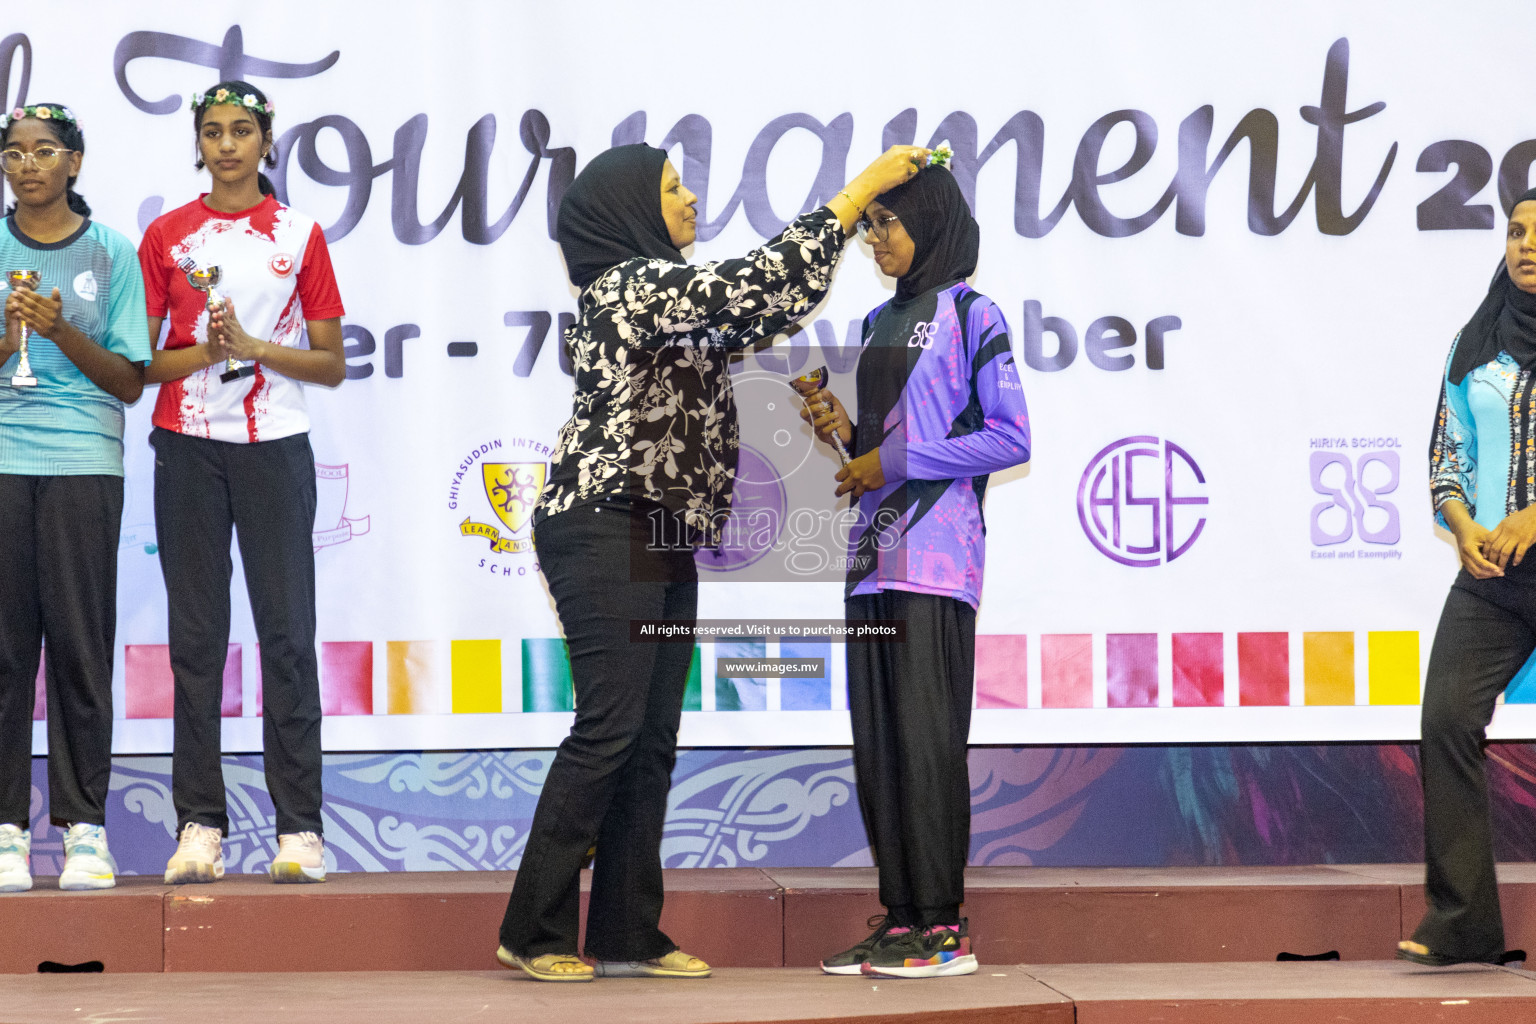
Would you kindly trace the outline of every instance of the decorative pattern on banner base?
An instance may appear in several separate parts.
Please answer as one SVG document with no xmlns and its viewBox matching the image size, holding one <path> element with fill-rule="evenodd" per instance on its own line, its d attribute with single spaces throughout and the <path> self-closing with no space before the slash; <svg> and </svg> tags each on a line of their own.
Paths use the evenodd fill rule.
<svg viewBox="0 0 1536 1024">
<path fill-rule="evenodd" d="M 1422 812 L 1415 746 L 1267 746 L 980 748 L 971 750 L 972 865 L 1132 866 L 1416 862 L 1422 858 Z M 329 868 L 350 871 L 516 869 L 552 750 L 326 755 L 323 819 Z M 674 772 L 662 853 L 667 867 L 851 866 L 871 863 L 847 749 L 684 750 Z M 116 758 L 106 817 L 112 849 L 124 874 L 159 875 L 175 845 L 169 757 Z M 1494 744 L 1488 748 L 1496 850 L 1499 860 L 1536 860 L 1536 745 Z M 232 871 L 261 872 L 275 852 L 274 814 L 258 756 L 224 757 L 231 824 L 225 855 Z M 34 872 L 57 875 L 62 858 L 60 831 L 48 824 L 46 764 L 35 759 L 31 808 Z"/>
</svg>

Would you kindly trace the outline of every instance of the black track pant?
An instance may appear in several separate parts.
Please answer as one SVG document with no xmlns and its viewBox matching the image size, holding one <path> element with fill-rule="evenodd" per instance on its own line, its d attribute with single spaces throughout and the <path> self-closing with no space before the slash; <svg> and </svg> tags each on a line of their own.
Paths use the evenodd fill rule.
<svg viewBox="0 0 1536 1024">
<path fill-rule="evenodd" d="M 45 640 L 50 814 L 55 824 L 103 824 L 110 778 L 113 717 L 112 683 L 117 593 L 117 558 L 124 490 L 122 476 L 29 476 L 0 474 L 0 824 L 29 825 L 31 778 L 31 737 L 39 657 Z"/>
<path fill-rule="evenodd" d="M 905 643 L 851 643 L 847 644 L 848 692 L 854 742 L 854 760 L 860 804 L 879 870 L 880 900 L 899 925 L 958 923 L 970 837 L 970 796 L 967 749 L 974 682 L 975 610 L 962 600 L 896 590 L 852 597 L 846 603 L 847 619 L 892 619 L 906 622 Z"/>
<path fill-rule="evenodd" d="M 1427 913 L 1412 937 L 1436 954 L 1490 961 L 1506 951 L 1495 872 L 1484 750 L 1485 732 L 1498 698 L 1536 647 L 1536 558 L 1535 554 L 1500 578 L 1479 581 L 1463 569 L 1450 589 L 1435 636 L 1426 679 L 1422 713 L 1421 764 L 1425 805 Z"/>
<path fill-rule="evenodd" d="M 155 453 L 155 507 L 158 544 L 168 597 L 170 655 L 174 678 L 173 798 L 180 828 L 189 821 L 227 831 L 228 815 L 221 766 L 221 718 L 222 682 L 230 630 L 231 534 L 237 535 L 260 649 L 263 699 L 263 749 L 266 780 L 275 807 L 277 834 L 321 830 L 321 711 L 316 650 L 315 574 L 312 537 L 316 506 L 314 462 L 306 433 L 247 445 L 192 437 L 158 428 L 150 434 Z"/>
<path fill-rule="evenodd" d="M 649 525 L 626 509 L 587 505 L 551 516 L 534 528 L 540 564 L 554 598 L 569 648 L 576 716 L 571 732 L 559 747 L 544 784 L 500 932 L 501 945 L 522 956 L 577 953 L 580 872 L 590 846 L 596 847 L 584 952 L 598 960 L 627 961 L 661 957 L 677 947 L 658 927 L 664 898 L 660 850 L 680 718 L 694 643 L 636 643 L 631 641 L 630 621 L 648 619 L 695 620 L 697 603 L 697 573 L 691 548 L 645 554 Z"/>
</svg>

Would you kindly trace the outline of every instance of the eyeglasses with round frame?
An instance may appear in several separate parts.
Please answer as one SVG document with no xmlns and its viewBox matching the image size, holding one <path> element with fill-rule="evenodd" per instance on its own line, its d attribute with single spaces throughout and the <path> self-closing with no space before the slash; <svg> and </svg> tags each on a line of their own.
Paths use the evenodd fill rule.
<svg viewBox="0 0 1536 1024">
<path fill-rule="evenodd" d="M 63 155 L 74 151 L 66 148 L 50 146 L 44 146 L 29 152 L 14 148 L 8 148 L 0 152 L 0 168 L 6 173 L 17 173 L 24 169 L 26 163 L 29 159 L 38 171 L 49 171 L 55 168 Z"/>
<path fill-rule="evenodd" d="M 874 240 L 883 242 L 888 240 L 890 223 L 899 221 L 899 217 L 894 214 L 886 214 L 876 221 L 867 216 L 861 217 L 855 224 L 856 232 L 861 240 L 867 242 Z"/>
</svg>

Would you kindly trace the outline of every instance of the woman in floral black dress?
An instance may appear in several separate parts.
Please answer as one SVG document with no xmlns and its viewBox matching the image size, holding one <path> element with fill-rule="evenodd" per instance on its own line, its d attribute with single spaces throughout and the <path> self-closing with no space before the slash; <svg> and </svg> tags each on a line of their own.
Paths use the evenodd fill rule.
<svg viewBox="0 0 1536 1024">
<path fill-rule="evenodd" d="M 500 933 L 499 961 L 544 981 L 585 981 L 601 974 L 704 978 L 709 965 L 684 953 L 657 927 L 663 899 L 659 848 L 693 643 L 632 642 L 631 623 L 659 619 L 693 622 L 698 600 L 694 548 L 714 544 L 729 508 L 739 437 L 727 363 L 731 352 L 783 330 L 813 309 L 827 289 L 849 231 L 870 200 L 914 175 L 927 149 L 893 146 L 832 198 L 741 259 L 691 267 L 678 251 L 695 240 L 695 200 L 661 149 L 632 144 L 597 156 L 573 183 L 562 202 L 557 231 L 571 281 L 581 289 L 578 320 L 568 332 L 576 385 L 573 415 L 563 428 L 534 520 L 536 547 L 569 644 L 577 719 L 550 767 Z M 580 868 L 594 842 L 597 849 L 584 948 L 597 970 L 576 956 Z"/>
</svg>

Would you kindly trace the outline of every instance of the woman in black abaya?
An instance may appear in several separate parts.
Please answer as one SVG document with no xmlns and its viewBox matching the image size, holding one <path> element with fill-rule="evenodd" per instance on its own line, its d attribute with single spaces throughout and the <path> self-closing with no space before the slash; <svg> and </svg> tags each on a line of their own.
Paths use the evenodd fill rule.
<svg viewBox="0 0 1536 1024">
<path fill-rule="evenodd" d="M 1426 887 L 1427 911 L 1410 940 L 1399 943 L 1397 957 L 1436 967 L 1468 962 L 1503 963 L 1525 955 L 1506 951 L 1495 871 L 1483 744 L 1497 699 L 1536 652 L 1536 559 L 1526 559 L 1536 533 L 1533 373 L 1536 369 L 1536 189 L 1518 198 L 1506 225 L 1506 254 L 1483 301 L 1453 343 L 1430 446 L 1430 484 L 1437 520 L 1453 534 L 1461 567 L 1445 603 L 1432 648 L 1423 695 L 1420 751 L 1425 809 Z"/>
<path fill-rule="evenodd" d="M 829 201 L 741 259 L 690 266 L 679 251 L 695 240 L 695 201 L 662 150 L 635 144 L 601 153 L 577 177 L 562 201 L 556 230 L 571 281 L 581 289 L 578 319 L 567 334 L 576 379 L 573 415 L 563 428 L 534 518 L 535 544 L 568 642 L 577 716 L 545 782 L 500 933 L 499 961 L 542 981 L 588 981 L 594 974 L 704 978 L 711 968 L 681 951 L 657 926 L 664 901 L 659 848 L 693 643 L 633 642 L 630 623 L 646 620 L 694 621 L 697 599 L 694 548 L 714 545 L 729 505 L 739 442 L 727 363 L 728 353 L 782 330 L 812 310 L 826 290 L 851 226 L 874 197 L 913 176 L 927 149 L 893 146 Z M 596 854 L 584 949 L 596 968 L 576 955 L 580 868 L 595 842 Z"/>
</svg>

